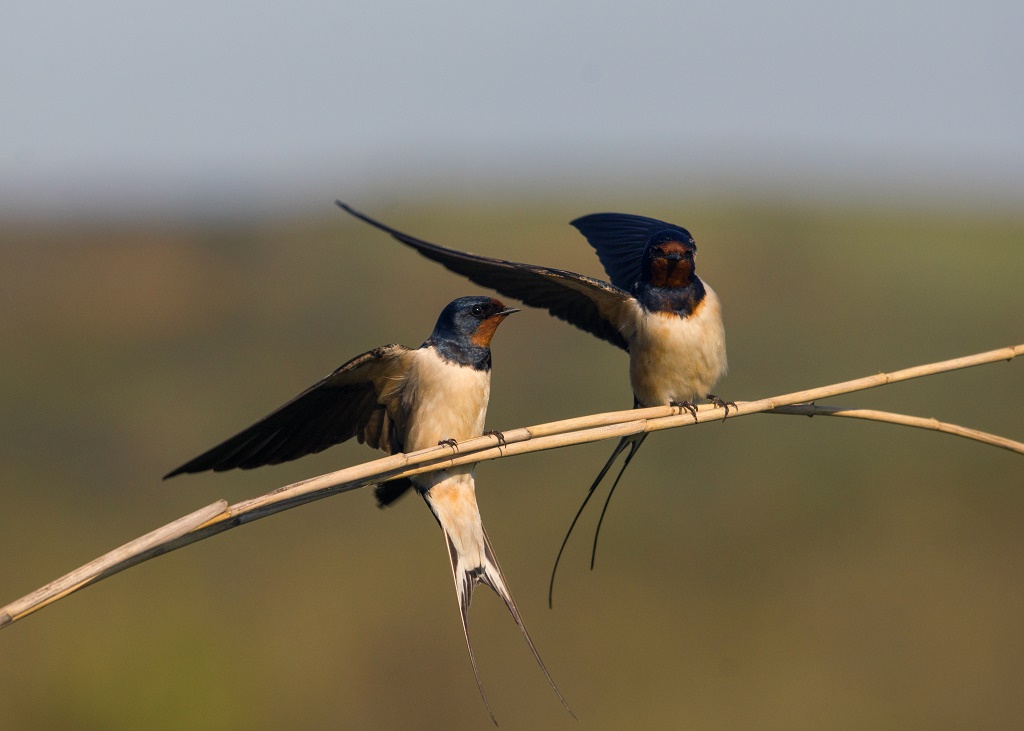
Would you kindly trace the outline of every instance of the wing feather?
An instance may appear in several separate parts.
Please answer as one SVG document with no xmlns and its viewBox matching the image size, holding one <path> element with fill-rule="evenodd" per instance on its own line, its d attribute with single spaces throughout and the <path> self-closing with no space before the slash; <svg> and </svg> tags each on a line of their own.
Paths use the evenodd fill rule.
<svg viewBox="0 0 1024 731">
<path fill-rule="evenodd" d="M 633 299 L 629 293 L 606 282 L 568 271 L 503 260 L 460 251 L 430 243 L 399 231 L 353 209 L 341 201 L 335 201 L 338 206 L 355 217 L 383 231 L 432 260 L 480 285 L 491 288 L 502 294 L 519 300 L 530 306 L 548 310 L 552 315 L 628 351 L 628 335 L 625 331 L 632 325 L 628 312 Z"/>
<path fill-rule="evenodd" d="M 692 237 L 686 229 L 659 220 L 631 214 L 613 213 L 596 213 L 575 219 L 570 223 L 580 231 L 595 250 L 612 283 L 618 287 L 630 291 L 641 275 L 641 264 L 645 248 L 653 236 L 659 232 L 669 230 L 692 242 Z"/>
<path fill-rule="evenodd" d="M 284 405 L 246 429 L 167 474 L 164 479 L 179 474 L 210 470 L 221 471 L 237 468 L 246 469 L 280 463 L 318 452 L 354 437 L 372 447 L 393 453 L 401 451 L 400 426 L 406 417 L 401 412 L 401 394 L 412 351 L 404 346 L 392 344 L 376 348 L 352 359 Z"/>
</svg>

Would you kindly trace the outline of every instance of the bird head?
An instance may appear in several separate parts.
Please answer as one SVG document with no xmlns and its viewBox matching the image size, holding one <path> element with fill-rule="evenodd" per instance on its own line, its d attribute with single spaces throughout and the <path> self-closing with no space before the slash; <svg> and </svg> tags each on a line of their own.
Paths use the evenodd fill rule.
<svg viewBox="0 0 1024 731">
<path fill-rule="evenodd" d="M 488 348 L 497 326 L 509 315 L 521 310 L 506 306 L 498 299 L 482 296 L 460 297 L 447 305 L 440 314 L 431 339 L 436 342 L 440 340 L 460 342 L 483 348 Z"/>
<path fill-rule="evenodd" d="M 694 262 L 696 251 L 696 245 L 692 237 L 685 229 L 662 230 L 652 235 L 644 251 L 641 267 L 641 280 L 659 288 L 680 288 L 688 286 L 694 273 Z"/>
</svg>

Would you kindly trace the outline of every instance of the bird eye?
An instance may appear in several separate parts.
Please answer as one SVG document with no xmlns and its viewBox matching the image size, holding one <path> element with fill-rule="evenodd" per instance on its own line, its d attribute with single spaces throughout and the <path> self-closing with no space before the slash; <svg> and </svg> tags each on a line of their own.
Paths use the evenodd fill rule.
<svg viewBox="0 0 1024 731">
<path fill-rule="evenodd" d="M 481 316 L 483 313 L 483 307 L 480 305 L 474 305 L 471 309 L 471 314 L 475 316 Z"/>
</svg>

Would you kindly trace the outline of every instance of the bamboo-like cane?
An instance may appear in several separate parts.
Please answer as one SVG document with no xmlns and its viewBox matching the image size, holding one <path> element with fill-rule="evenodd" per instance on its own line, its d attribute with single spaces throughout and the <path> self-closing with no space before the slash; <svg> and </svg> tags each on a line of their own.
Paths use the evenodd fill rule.
<svg viewBox="0 0 1024 731">
<path fill-rule="evenodd" d="M 923 418 L 883 411 L 832 406 L 820 406 L 813 404 L 798 404 L 790 406 L 782 406 L 764 413 L 773 414 L 804 415 L 810 417 L 821 415 L 853 418 L 913 427 L 930 430 L 970 439 L 1018 453 L 1024 455 L 1024 444 L 1010 439 L 954 424 L 939 421 L 933 418 Z"/>
<path fill-rule="evenodd" d="M 590 415 L 468 439 L 453 446 L 441 445 L 411 453 L 394 455 L 283 486 L 267 494 L 229 506 L 223 501 L 193 513 L 125 545 L 22 598 L 0 608 L 0 629 L 79 589 L 152 558 L 247 523 L 335 494 L 397 478 L 473 463 L 640 433 L 681 427 L 726 418 L 722 407 L 702 405 L 694 416 L 673 407 L 656 407 Z M 1024 356 L 1024 344 L 754 401 L 740 402 L 729 407 L 729 418 L 758 413 L 844 416 L 930 429 L 964 437 L 1024 454 L 1024 444 L 968 428 L 927 419 L 879 411 L 815 406 L 813 401 L 913 379 Z"/>
<path fill-rule="evenodd" d="M 127 568 L 126 563 L 138 556 L 148 553 L 159 555 L 161 547 L 186 534 L 227 510 L 229 504 L 224 499 L 174 521 L 107 553 L 0 610 L 0 627 L 12 622 L 21 606 L 31 607 L 31 611 L 37 610 L 94 582 Z"/>
</svg>

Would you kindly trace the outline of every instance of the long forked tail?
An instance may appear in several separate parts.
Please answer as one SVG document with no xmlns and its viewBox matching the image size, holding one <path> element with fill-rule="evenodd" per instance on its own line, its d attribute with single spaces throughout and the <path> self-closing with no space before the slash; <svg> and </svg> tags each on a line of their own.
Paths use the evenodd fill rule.
<svg viewBox="0 0 1024 731">
<path fill-rule="evenodd" d="M 493 722 L 497 727 L 497 722 L 485 696 L 473 650 L 468 628 L 468 614 L 474 588 L 479 583 L 486 584 L 503 600 L 521 631 L 527 644 L 543 673 L 562 704 L 575 720 L 575 715 L 557 687 L 541 658 L 523 621 L 510 592 L 485 531 L 483 532 L 484 554 L 482 564 L 460 554 L 446 530 L 445 536 L 457 591 L 462 624 L 469 654 L 476 682 L 485 706 Z"/>
<path fill-rule="evenodd" d="M 597 543 L 602 523 L 612 496 L 624 472 L 647 436 L 646 432 L 627 436 L 622 438 L 590 487 L 583 501 L 573 519 L 560 547 L 553 566 L 549 586 L 549 607 L 553 607 L 553 590 L 557 569 L 561 558 L 570 536 L 587 504 L 617 458 L 628 445 L 630 449 L 609 492 L 602 509 L 595 533 L 590 566 L 593 570 L 596 553 Z"/>
</svg>

